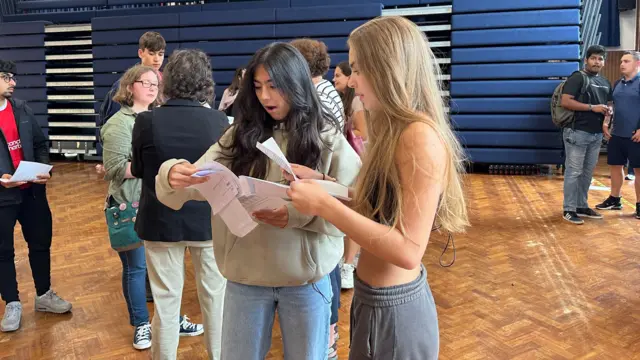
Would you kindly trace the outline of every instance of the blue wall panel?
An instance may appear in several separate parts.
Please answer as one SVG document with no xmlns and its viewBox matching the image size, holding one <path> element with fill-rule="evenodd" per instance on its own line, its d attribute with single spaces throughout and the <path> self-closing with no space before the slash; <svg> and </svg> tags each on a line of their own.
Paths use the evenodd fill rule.
<svg viewBox="0 0 640 360">
<path fill-rule="evenodd" d="M 555 164 L 561 162 L 561 136 L 550 117 L 550 96 L 561 80 L 580 68 L 580 0 L 454 0 L 452 9 L 450 105 L 452 121 L 462 142 L 467 148 L 467 152 L 472 162 L 500 164 Z"/>
<path fill-rule="evenodd" d="M 490 80 L 488 81 L 452 81 L 450 84 L 450 93 L 452 97 L 479 97 L 502 96 L 549 96 L 562 80 Z"/>
<path fill-rule="evenodd" d="M 163 14 L 161 15 L 147 15 L 129 16 L 107 17 L 100 17 L 92 19 L 92 31 L 114 30 L 127 29 L 135 29 L 140 28 L 145 29 L 156 28 L 175 27 L 179 26 L 179 14 Z"/>
<path fill-rule="evenodd" d="M 132 44 L 137 44 L 141 35 L 148 31 L 155 31 L 160 32 L 167 42 L 177 42 L 179 39 L 179 29 L 175 28 L 169 28 L 161 29 L 150 28 L 146 29 L 127 30 L 105 31 L 100 31 L 92 32 L 92 40 L 94 45 Z"/>
<path fill-rule="evenodd" d="M 523 28 L 505 29 L 473 30 L 453 31 L 451 36 L 452 46 L 483 46 L 533 44 L 563 43 L 576 42 L 580 35 L 578 26 L 564 26 L 560 27 Z"/>
<path fill-rule="evenodd" d="M 581 5 L 581 0 L 480 0 L 453 0 L 453 13 L 475 13 L 501 11 L 524 10 L 570 8 L 579 8 Z"/>
<path fill-rule="evenodd" d="M 452 114 L 462 114 L 466 113 L 477 114 L 483 113 L 486 114 L 515 114 L 519 113 L 523 114 L 550 113 L 550 96 L 543 98 L 459 98 L 451 100 L 451 110 Z"/>
<path fill-rule="evenodd" d="M 489 115 L 483 114 L 463 114 L 452 116 L 452 123 L 457 130 L 465 130 L 469 131 L 482 130 L 505 131 L 524 131 L 528 130 L 533 131 L 557 131 L 557 127 L 553 123 L 549 114 L 519 114 L 515 115 L 511 114 L 493 114 Z"/>
<path fill-rule="evenodd" d="M 522 46 L 491 47 L 473 48 L 454 48 L 452 51 L 452 63 L 468 63 L 472 64 L 485 63 L 531 62 L 536 61 L 561 60 L 578 60 L 580 57 L 580 46 L 577 44 L 570 44 L 566 45 L 544 45 Z"/>
<path fill-rule="evenodd" d="M 465 151 L 472 162 L 498 164 L 561 164 L 561 149 L 528 149 L 506 148 L 470 148 Z"/>
<path fill-rule="evenodd" d="M 452 16 L 452 30 L 479 29 L 506 28 L 549 26 L 580 25 L 580 13 L 579 9 L 562 9 L 560 10 L 528 11 L 473 14 L 460 14 Z"/>
<path fill-rule="evenodd" d="M 221 25 L 226 24 L 257 24 L 270 23 L 276 21 L 276 9 L 250 9 L 246 10 L 212 11 L 208 11 L 189 13 L 180 14 L 179 23 L 181 27 L 190 26 Z"/>
<path fill-rule="evenodd" d="M 469 147 L 495 147 L 518 148 L 537 148 L 558 149 L 562 149 L 562 140 L 559 131 L 541 132 L 535 131 L 458 131 L 458 136 L 463 145 Z"/>
<path fill-rule="evenodd" d="M 470 65 L 451 65 L 451 78 L 464 80 L 469 79 L 521 79 L 540 78 L 565 76 L 575 71 L 579 70 L 579 63 L 575 62 L 569 62 L 565 63 L 530 63 L 508 64 L 492 64 Z"/>
</svg>

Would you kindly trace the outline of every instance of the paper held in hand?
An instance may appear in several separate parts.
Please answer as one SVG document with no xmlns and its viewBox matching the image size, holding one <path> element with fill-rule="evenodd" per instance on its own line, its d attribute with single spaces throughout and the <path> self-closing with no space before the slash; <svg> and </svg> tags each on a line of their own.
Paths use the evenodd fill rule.
<svg viewBox="0 0 640 360">
<path fill-rule="evenodd" d="M 246 176 L 237 176 L 230 170 L 218 162 L 210 162 L 200 166 L 197 173 L 192 176 L 199 177 L 209 177 L 208 181 L 202 184 L 193 185 L 192 187 L 198 190 L 211 206 L 213 215 L 220 215 L 231 232 L 238 237 L 243 237 L 250 233 L 259 224 L 250 216 L 255 211 L 267 209 L 273 210 L 286 205 L 289 200 L 287 193 L 288 185 L 263 180 Z M 265 153 L 268 157 L 294 176 L 291 166 L 273 138 L 270 139 L 261 144 L 257 144 L 258 149 Z M 315 180 L 331 195 L 346 202 L 350 200 L 347 187 L 331 181 Z"/>
<path fill-rule="evenodd" d="M 52 165 L 45 164 L 34 162 L 25 161 L 21 161 L 18 167 L 10 179 L 0 179 L 1 182 L 28 182 L 37 180 L 37 175 L 41 174 L 45 174 L 49 173 L 52 168 Z"/>
</svg>

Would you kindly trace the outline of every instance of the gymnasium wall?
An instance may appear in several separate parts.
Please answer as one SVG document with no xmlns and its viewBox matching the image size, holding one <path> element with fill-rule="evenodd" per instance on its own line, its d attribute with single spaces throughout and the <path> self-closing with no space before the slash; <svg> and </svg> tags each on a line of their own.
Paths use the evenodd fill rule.
<svg viewBox="0 0 640 360">
<path fill-rule="evenodd" d="M 579 67 L 581 27 L 580 0 L 385 0 L 278 0 L 213 2 L 199 5 L 163 6 L 127 8 L 124 4 L 153 5 L 156 0 L 59 0 L 70 6 L 92 1 L 99 5 L 92 8 L 53 13 L 29 12 L 4 18 L 15 23 L 0 25 L 0 55 L 19 61 L 19 71 L 32 73 L 21 77 L 19 94 L 35 105 L 43 127 L 50 127 L 51 92 L 44 82 L 45 67 L 52 63 L 50 49 L 45 47 L 45 28 L 51 22 L 21 20 L 48 19 L 55 23 L 82 22 L 88 18 L 91 24 L 89 49 L 91 72 L 85 76 L 92 84 L 77 96 L 91 96 L 92 109 L 83 108 L 85 119 L 94 118 L 109 87 L 130 66 L 138 61 L 136 54 L 138 37 L 147 30 L 157 30 L 167 39 L 169 53 L 176 48 L 198 47 L 211 55 L 218 98 L 231 81 L 235 68 L 245 65 L 256 50 L 272 41 L 286 41 L 299 37 L 311 37 L 325 41 L 329 47 L 333 66 L 348 57 L 346 39 L 351 30 L 369 19 L 391 11 L 432 6 L 452 5 L 450 13 L 451 30 L 446 36 L 447 47 L 438 49 L 450 75 L 450 110 L 452 122 L 472 162 L 498 164 L 551 164 L 560 162 L 561 142 L 558 131 L 551 122 L 549 111 L 549 97 L 557 84 Z M 429 17 L 407 15 L 423 29 L 434 27 Z M 13 36 L 21 36 L 21 49 L 14 48 Z M 36 2 L 51 4 L 50 0 L 27 0 L 32 8 Z M 441 30 L 433 35 L 425 29 L 429 37 L 443 34 Z"/>
<path fill-rule="evenodd" d="M 453 5 L 452 28 L 451 107 L 452 120 L 472 161 L 481 163 L 508 164 L 547 164 L 560 163 L 562 143 L 558 129 L 553 124 L 550 117 L 550 97 L 554 89 L 564 77 L 579 69 L 580 49 L 580 0 L 454 0 Z"/>
</svg>

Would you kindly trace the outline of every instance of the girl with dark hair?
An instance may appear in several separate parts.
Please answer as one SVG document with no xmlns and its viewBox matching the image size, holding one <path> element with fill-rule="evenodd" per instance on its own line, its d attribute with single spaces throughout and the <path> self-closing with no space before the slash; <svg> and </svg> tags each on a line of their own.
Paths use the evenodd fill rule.
<svg viewBox="0 0 640 360">
<path fill-rule="evenodd" d="M 224 91 L 218 110 L 225 112 L 227 116 L 233 116 L 233 104 L 237 96 L 240 89 L 241 83 L 245 73 L 245 68 L 238 68 L 235 73 L 231 85 Z"/>
<path fill-rule="evenodd" d="M 227 280 L 223 325 L 222 355 L 225 360 L 253 360 L 264 359 L 270 347 L 272 326 L 277 309 L 283 338 L 285 359 L 322 360 L 326 358 L 332 292 L 328 274 L 337 266 L 343 250 L 342 233 L 325 221 L 317 217 L 300 215 L 290 204 L 274 210 L 262 210 L 252 214 L 261 224 L 245 237 L 239 238 L 232 234 L 219 216 L 212 218 L 217 263 Z M 177 209 L 190 200 L 204 200 L 200 193 L 188 186 L 205 182 L 206 178 L 191 177 L 202 164 L 215 160 L 228 167 L 237 175 L 246 175 L 275 182 L 285 182 L 281 169 L 257 149 L 255 144 L 273 137 L 289 160 L 306 165 L 343 184 L 353 184 L 360 168 L 359 157 L 339 132 L 339 125 L 333 115 L 323 110 L 305 60 L 297 50 L 288 44 L 274 43 L 258 51 L 248 66 L 237 101 L 235 122 L 217 143 L 213 146 L 193 165 L 184 160 L 171 159 L 161 166 L 156 183 L 159 199 L 169 207 Z"/>
<path fill-rule="evenodd" d="M 344 61 L 338 64 L 334 72 L 334 79 L 333 79 L 336 90 L 340 93 L 342 101 L 344 105 L 345 113 L 347 120 L 345 128 L 345 135 L 348 130 L 352 130 L 355 136 L 359 137 L 366 141 L 367 137 L 366 123 L 363 104 L 355 94 L 355 90 L 347 85 L 352 72 L 348 61 Z"/>
</svg>

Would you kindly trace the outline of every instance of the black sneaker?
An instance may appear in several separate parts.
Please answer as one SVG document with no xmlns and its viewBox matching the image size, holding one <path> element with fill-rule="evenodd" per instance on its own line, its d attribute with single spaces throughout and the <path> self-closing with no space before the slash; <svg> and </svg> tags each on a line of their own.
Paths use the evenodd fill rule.
<svg viewBox="0 0 640 360">
<path fill-rule="evenodd" d="M 578 216 L 576 212 L 570 211 L 564 211 L 563 215 L 563 219 L 577 225 L 580 225 L 584 223 L 584 221 L 579 217 Z"/>
<path fill-rule="evenodd" d="M 593 219 L 602 219 L 603 217 L 602 215 L 594 211 L 593 209 L 589 208 L 579 208 L 575 211 L 579 217 L 585 217 Z"/>
<path fill-rule="evenodd" d="M 622 208 L 621 199 L 622 198 L 618 197 L 609 196 L 603 203 L 596 205 L 596 209 L 603 210 L 621 210 Z"/>
<path fill-rule="evenodd" d="M 147 349 L 151 347 L 151 326 L 148 322 L 142 325 L 136 326 L 134 334 L 133 347 L 138 350 L 142 350 Z"/>
</svg>

